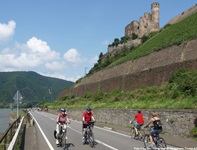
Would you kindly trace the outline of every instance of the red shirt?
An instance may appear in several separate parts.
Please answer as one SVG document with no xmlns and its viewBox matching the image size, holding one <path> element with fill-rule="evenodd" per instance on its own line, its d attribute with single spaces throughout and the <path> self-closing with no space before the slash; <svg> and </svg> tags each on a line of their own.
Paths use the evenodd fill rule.
<svg viewBox="0 0 197 150">
<path fill-rule="evenodd" d="M 85 111 L 82 116 L 83 117 L 84 117 L 86 122 L 89 123 L 87 122 L 91 121 L 91 119 L 93 115 L 93 113 L 91 112 L 87 113 L 89 112 Z M 84 122 L 83 121 L 83 123 L 84 123 Z"/>
<path fill-rule="evenodd" d="M 144 119 L 142 114 L 140 113 L 139 113 L 135 115 L 135 119 L 136 119 L 138 124 L 144 124 Z"/>
</svg>

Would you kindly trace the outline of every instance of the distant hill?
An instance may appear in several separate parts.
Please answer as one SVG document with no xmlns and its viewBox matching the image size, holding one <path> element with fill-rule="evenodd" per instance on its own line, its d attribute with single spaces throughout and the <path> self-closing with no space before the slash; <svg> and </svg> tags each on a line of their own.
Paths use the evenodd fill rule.
<svg viewBox="0 0 197 150">
<path fill-rule="evenodd" d="M 23 102 L 29 103 L 27 102 L 29 102 L 54 101 L 59 93 L 63 90 L 67 88 L 69 88 L 73 86 L 74 82 L 64 80 L 55 78 L 47 77 L 41 75 L 35 72 L 30 71 L 26 72 L 22 72 L 18 71 L 20 72 L 0 72 L 0 105 L 1 103 L 0 108 L 3 103 L 12 103 L 14 102 L 13 98 L 17 90 L 21 93 L 23 98 Z"/>
</svg>

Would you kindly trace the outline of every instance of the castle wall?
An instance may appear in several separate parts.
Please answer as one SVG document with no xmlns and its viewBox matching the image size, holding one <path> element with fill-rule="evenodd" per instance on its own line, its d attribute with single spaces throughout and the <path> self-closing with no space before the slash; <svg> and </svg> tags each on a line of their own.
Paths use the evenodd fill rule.
<svg viewBox="0 0 197 150">
<path fill-rule="evenodd" d="M 137 39 L 133 40 L 129 40 L 125 43 L 121 44 L 118 44 L 118 46 L 110 47 L 108 47 L 108 53 L 112 54 L 112 55 L 116 53 L 121 51 L 122 49 L 123 47 L 124 49 L 124 45 L 125 46 L 129 48 L 133 46 L 135 47 L 140 44 L 141 44 L 141 39 Z"/>
<path fill-rule="evenodd" d="M 161 85 L 166 82 L 167 82 L 172 73 L 181 68 L 186 68 L 192 70 L 197 70 L 197 43 L 196 45 L 197 40 L 192 40 L 182 44 L 178 46 L 173 46 L 163 50 L 149 54 L 148 56 L 145 56 L 136 60 L 126 62 L 122 64 L 109 68 L 102 70 L 92 75 L 81 80 L 81 82 L 78 87 L 70 90 L 64 90 L 59 94 L 58 99 L 62 96 L 70 95 L 70 94 L 78 96 L 82 95 L 86 92 L 90 92 L 94 93 L 98 91 L 98 90 L 108 92 L 115 89 L 126 90 L 132 90 L 142 86 L 151 86 L 155 85 L 157 86 Z"/>
<path fill-rule="evenodd" d="M 147 12 L 143 15 L 145 16 L 140 17 L 140 21 L 141 22 L 137 23 L 136 22 L 135 20 L 135 24 L 140 24 L 139 25 L 137 29 L 136 30 L 136 26 L 134 26 L 134 22 L 132 22 L 125 27 L 125 36 L 130 36 L 133 34 L 131 33 L 136 33 L 140 38 L 149 33 L 154 31 L 158 31 L 160 29 L 159 24 L 159 10 L 160 8 L 159 3 L 155 2 L 156 3 L 151 4 L 152 14 L 151 14 Z"/>
</svg>

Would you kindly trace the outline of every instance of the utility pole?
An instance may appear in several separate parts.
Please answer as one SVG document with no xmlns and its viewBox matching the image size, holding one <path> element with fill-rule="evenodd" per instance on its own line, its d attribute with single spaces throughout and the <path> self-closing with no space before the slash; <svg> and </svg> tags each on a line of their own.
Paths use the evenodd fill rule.
<svg viewBox="0 0 197 150">
<path fill-rule="evenodd" d="M 19 99 L 20 101 L 21 102 L 22 102 L 22 98 L 23 99 L 21 94 L 18 89 L 17 91 L 13 98 L 17 104 L 17 119 L 19 117 L 18 113 L 19 103 Z"/>
</svg>

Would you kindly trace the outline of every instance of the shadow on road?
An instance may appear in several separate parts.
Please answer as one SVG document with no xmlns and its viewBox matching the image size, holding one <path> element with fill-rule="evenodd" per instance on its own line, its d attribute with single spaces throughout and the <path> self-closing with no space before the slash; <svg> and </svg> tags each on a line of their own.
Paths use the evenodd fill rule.
<svg viewBox="0 0 197 150">
<path fill-rule="evenodd" d="M 74 144 L 72 143 L 66 143 L 65 149 L 63 150 L 69 150 L 70 147 L 74 147 Z"/>
</svg>

